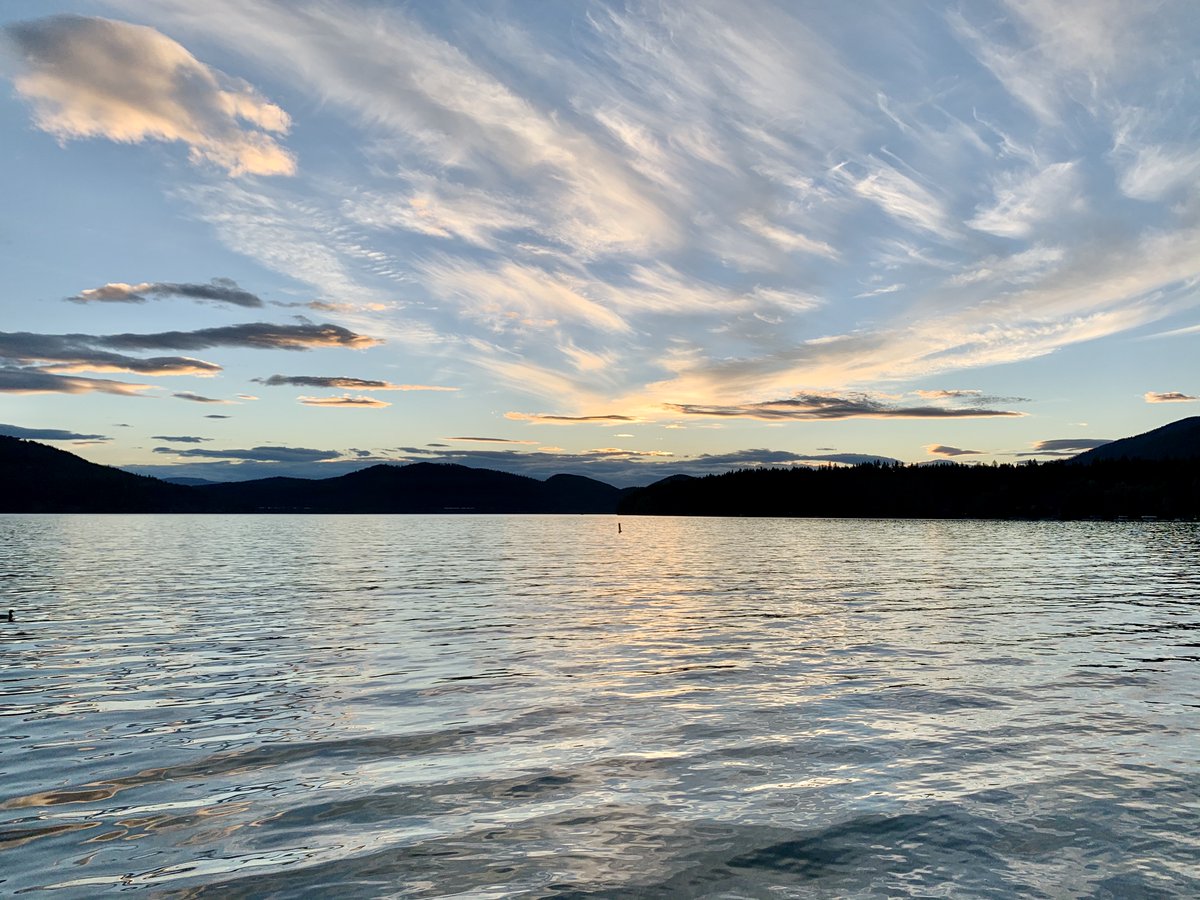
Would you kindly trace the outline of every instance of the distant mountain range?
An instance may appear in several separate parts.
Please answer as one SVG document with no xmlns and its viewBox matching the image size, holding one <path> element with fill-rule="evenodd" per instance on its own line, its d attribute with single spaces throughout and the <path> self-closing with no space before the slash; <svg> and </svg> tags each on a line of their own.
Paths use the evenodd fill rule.
<svg viewBox="0 0 1200 900">
<path fill-rule="evenodd" d="M 399 513 L 471 512 L 480 513 L 613 513 L 624 491 L 600 481 L 576 475 L 560 474 L 543 481 L 525 476 L 463 466 L 422 463 L 401 466 L 381 464 L 329 479 L 271 478 L 240 482 L 171 483 L 91 463 L 67 452 L 32 441 L 0 436 L 0 470 L 5 484 L 0 492 L 0 512 L 236 512 Z"/>
<path fill-rule="evenodd" d="M 696 478 L 678 474 L 641 488 L 620 489 L 584 476 L 562 474 L 543 480 L 508 473 L 446 464 L 378 465 L 328 479 L 275 478 L 217 483 L 181 478 L 172 483 L 94 464 L 72 454 L 33 441 L 0 436 L 0 512 L 385 513 L 610 513 L 636 514 L 1032 518 L 1074 518 L 1130 516 L 1200 517 L 1200 417 L 1191 417 L 1143 434 L 1106 444 L 1064 462 L 984 466 L 867 464 L 853 467 L 754 469 Z"/>
</svg>

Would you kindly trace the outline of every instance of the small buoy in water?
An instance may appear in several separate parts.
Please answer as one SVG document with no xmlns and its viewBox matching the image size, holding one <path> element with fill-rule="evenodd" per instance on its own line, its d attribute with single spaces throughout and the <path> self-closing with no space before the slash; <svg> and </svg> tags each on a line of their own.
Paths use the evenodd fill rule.
<svg viewBox="0 0 1200 900">
<path fill-rule="evenodd" d="M 7 622 L 14 622 L 15 620 L 14 610 L 9 609 L 7 615 Z"/>
<path fill-rule="evenodd" d="M 621 523 L 618 523 L 618 532 L 619 534 L 622 533 L 622 528 Z"/>
</svg>

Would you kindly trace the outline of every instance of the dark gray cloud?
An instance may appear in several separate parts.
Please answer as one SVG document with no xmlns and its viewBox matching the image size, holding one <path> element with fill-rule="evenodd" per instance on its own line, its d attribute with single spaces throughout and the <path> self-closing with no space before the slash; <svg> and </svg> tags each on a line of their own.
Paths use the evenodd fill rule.
<svg viewBox="0 0 1200 900">
<path fill-rule="evenodd" d="M 190 331 L 175 331 L 145 334 L 129 333 L 92 337 L 91 340 L 99 345 L 121 350 L 154 350 L 159 349 L 196 350 L 217 347 L 235 347 L 265 349 L 303 350 L 315 347 L 344 347 L 361 349 L 382 343 L 377 339 L 358 334 L 343 327 L 328 323 L 277 324 L 260 322 L 215 327 Z M 78 335 L 69 337 L 89 337 Z"/>
<path fill-rule="evenodd" d="M 0 435 L 11 437 L 35 440 L 50 440 L 54 441 L 71 440 L 104 441 L 112 440 L 108 436 L 96 434 L 83 434 L 61 429 L 35 428 L 27 428 L 5 424 L 0 424 Z"/>
<path fill-rule="evenodd" d="M 394 389 L 398 387 L 385 381 L 364 379 L 341 376 L 285 376 L 276 374 L 265 378 L 256 378 L 251 380 L 269 386 L 291 386 L 347 389 L 370 390 L 385 390 Z"/>
<path fill-rule="evenodd" d="M 156 440 L 179 443 L 201 443 L 211 441 L 211 438 L 195 436 L 179 436 L 155 435 L 151 438 Z"/>
<path fill-rule="evenodd" d="M 448 441 L 463 442 L 497 443 L 502 444 L 517 444 L 530 445 L 540 443 L 536 441 L 522 440 L 493 437 L 460 436 L 447 438 Z M 431 444 L 427 446 L 448 446 L 444 444 Z"/>
<path fill-rule="evenodd" d="M 167 447 L 156 447 L 152 452 L 187 457 L 232 460 L 246 460 L 260 462 L 307 463 L 340 458 L 343 454 L 338 451 L 274 446 L 258 446 L 247 449 L 210 449 L 206 448 L 182 449 Z"/>
<path fill-rule="evenodd" d="M 19 364 L 40 363 L 43 371 L 58 373 L 85 371 L 129 372 L 146 375 L 210 375 L 222 371 L 219 365 L 187 357 L 172 356 L 168 357 L 136 358 L 105 349 L 106 337 L 80 334 L 42 334 L 23 332 L 0 332 L 0 359 Z"/>
<path fill-rule="evenodd" d="M 904 406 L 891 404 L 865 394 L 830 395 L 826 394 L 802 393 L 786 399 L 747 404 L 731 405 L 667 404 L 669 408 L 686 415 L 710 417 L 735 417 L 765 420 L 833 420 L 851 418 L 962 418 L 985 417 L 1018 417 L 1025 414 L 1019 412 L 989 409 L 973 405 L 965 407 L 919 406 Z"/>
<path fill-rule="evenodd" d="M 130 333 L 106 335 L 0 332 L 0 365 L 6 365 L 0 391 L 78 393 L 90 391 L 131 394 L 140 387 L 117 382 L 85 378 L 55 378 L 79 372 L 127 372 L 144 375 L 212 375 L 222 371 L 221 365 L 185 356 L 134 357 L 118 351 L 193 350 L 217 347 L 299 350 L 321 347 L 364 348 L 380 342 L 333 324 L 293 324 L 250 323 L 184 332 L 179 331 L 143 334 Z"/>
<path fill-rule="evenodd" d="M 1034 450 L 1041 452 L 1049 451 L 1053 452 L 1064 451 L 1080 452 L 1092 449 L 1111 442 L 1111 439 L 1093 439 L 1072 438 L 1068 439 L 1054 439 L 1038 441 L 1034 445 Z"/>
<path fill-rule="evenodd" d="M 226 278 L 214 278 L 207 284 L 192 283 L 146 282 L 137 284 L 109 283 L 97 288 L 83 290 L 79 294 L 66 298 L 69 302 L 82 303 L 97 302 L 144 303 L 150 298 L 180 297 L 189 299 L 220 302 L 248 308 L 263 307 L 263 301 L 256 295 L 239 287 L 233 280 Z"/>
<path fill-rule="evenodd" d="M 171 395 L 176 398 L 193 402 L 216 404 L 227 404 L 231 402 L 227 400 L 207 397 L 190 392 L 178 392 Z"/>
<path fill-rule="evenodd" d="M 1067 438 L 1069 439 L 1054 439 L 1038 441 L 1033 444 L 1033 449 L 1029 451 L 1022 451 L 1010 454 L 1019 457 L 1070 457 L 1112 442 L 1108 439 Z"/>
<path fill-rule="evenodd" d="M 41 393 L 59 393 L 74 394 L 96 392 L 124 395 L 136 395 L 148 386 L 118 381 L 61 375 L 38 367 L 23 367 L 1 366 L 0 371 L 0 393 L 36 394 Z"/>
<path fill-rule="evenodd" d="M 984 452 L 983 451 L 964 449 L 945 445 L 933 444 L 925 447 L 926 451 L 931 454 L 945 456 L 978 455 Z"/>
<path fill-rule="evenodd" d="M 251 380 L 269 386 L 291 386 L 340 389 L 402 391 L 457 391 L 457 388 L 444 386 L 413 384 L 398 384 L 380 380 L 373 380 L 342 376 L 285 376 L 276 374 L 264 379 L 258 378 Z"/>
<path fill-rule="evenodd" d="M 219 414 L 209 414 L 204 417 L 210 419 L 227 419 L 232 418 L 232 416 Z"/>
</svg>

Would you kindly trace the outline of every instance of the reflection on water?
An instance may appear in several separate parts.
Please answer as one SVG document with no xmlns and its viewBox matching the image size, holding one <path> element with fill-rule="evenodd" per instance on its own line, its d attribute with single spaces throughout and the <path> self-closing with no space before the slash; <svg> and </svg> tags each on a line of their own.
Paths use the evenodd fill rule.
<svg viewBox="0 0 1200 900">
<path fill-rule="evenodd" d="M 182 896 L 447 896 L 902 896 L 1183 897 L 1200 895 L 1200 759 L 1200 529 L 1188 523 L 1015 523 L 803 520 L 625 519 L 621 536 L 612 517 L 172 517 L 0 516 L 0 606 L 17 608 L 17 623 L 0 623 L 0 895 L 34 891 L 81 897 L 121 889 Z"/>
</svg>

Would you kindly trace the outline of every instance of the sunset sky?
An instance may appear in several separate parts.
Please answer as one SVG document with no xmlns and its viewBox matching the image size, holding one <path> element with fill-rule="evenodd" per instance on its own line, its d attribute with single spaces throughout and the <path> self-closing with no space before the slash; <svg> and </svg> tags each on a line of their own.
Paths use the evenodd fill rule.
<svg viewBox="0 0 1200 900">
<path fill-rule="evenodd" d="M 752 2 L 270 2 L 266 0 L 7 0 L 0 8 L 0 432 L 43 440 L 93 460 L 150 474 L 232 479 L 278 474 L 330 475 L 377 461 L 450 461 L 539 475 L 570 471 L 624 484 L 753 464 L 808 464 L 880 456 L 907 461 L 1052 459 L 1200 412 L 1200 19 L 1193 3 L 1096 0 L 924 3 Z"/>
</svg>

